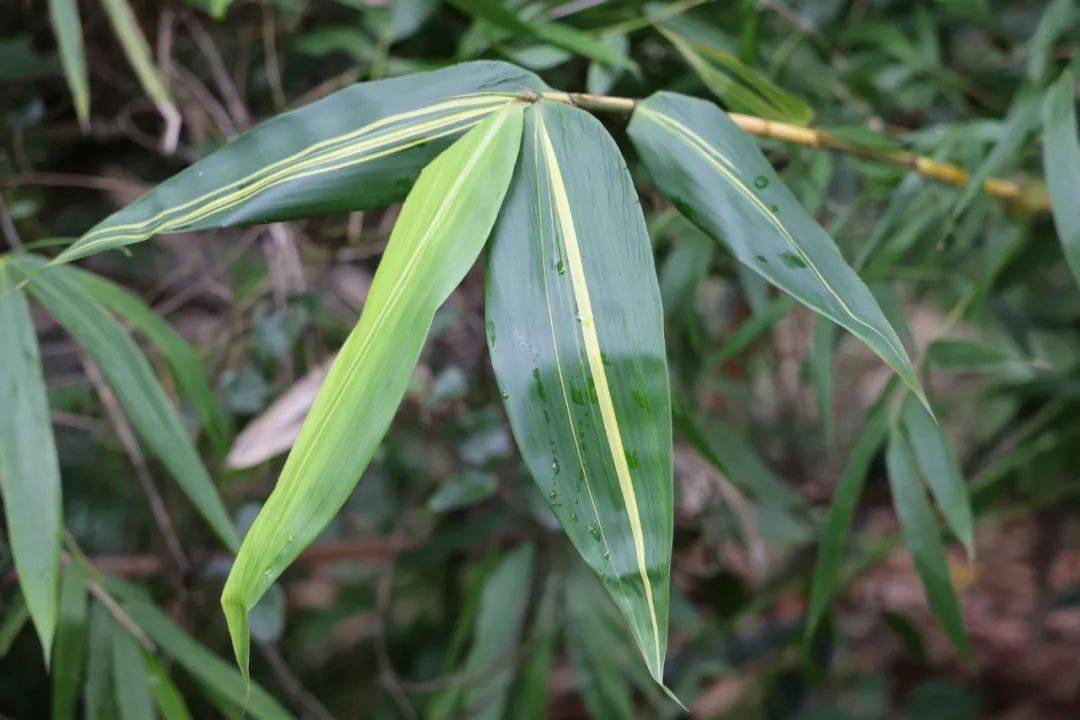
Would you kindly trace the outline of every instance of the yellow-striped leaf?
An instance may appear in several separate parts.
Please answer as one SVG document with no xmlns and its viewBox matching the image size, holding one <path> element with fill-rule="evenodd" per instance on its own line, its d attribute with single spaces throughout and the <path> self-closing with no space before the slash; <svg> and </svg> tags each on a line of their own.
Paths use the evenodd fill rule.
<svg viewBox="0 0 1080 720">
<path fill-rule="evenodd" d="M 494 236 L 488 262 L 486 307 L 489 350 L 517 443 L 534 478 L 574 546 L 598 575 L 626 618 L 652 676 L 661 683 L 665 656 L 673 514 L 671 414 L 660 295 L 649 241 L 632 182 L 617 147 L 597 120 L 575 108 L 542 100 L 527 111 L 520 162 Z"/>
<path fill-rule="evenodd" d="M 310 105 L 269 120 L 150 191 L 145 196 L 99 223 L 59 256 L 60 262 L 143 241 L 157 234 L 284 220 L 383 206 L 404 197 L 422 169 L 453 140 L 514 99 L 514 94 L 545 89 L 543 83 L 529 72 L 500 62 L 472 62 L 437 71 L 351 86 Z"/>
<path fill-rule="evenodd" d="M 925 404 L 924 394 L 902 343 L 864 283 L 844 259 L 827 233 L 810 217 L 778 177 L 753 140 L 714 104 L 674 93 L 658 92 L 636 107 L 629 129 L 630 137 L 660 190 L 684 215 L 716 241 L 727 247 L 741 262 L 802 303 L 852 332 L 888 363 Z"/>
<path fill-rule="evenodd" d="M 434 315 L 473 264 L 485 242 L 501 206 L 520 147 L 522 107 L 513 103 L 475 127 L 426 167 L 405 202 L 374 279 L 359 322 L 338 354 L 303 426 L 275 488 L 245 538 L 221 597 L 239 665 L 246 674 L 248 661 L 248 612 L 301 550 L 313 541 L 348 497 L 381 440 L 403 396 Z"/>
</svg>

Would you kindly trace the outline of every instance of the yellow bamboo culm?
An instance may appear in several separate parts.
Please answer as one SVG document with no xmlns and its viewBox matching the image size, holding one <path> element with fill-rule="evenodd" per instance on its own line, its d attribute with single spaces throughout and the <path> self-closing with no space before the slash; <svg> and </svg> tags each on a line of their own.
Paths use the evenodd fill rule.
<svg viewBox="0 0 1080 720">
<path fill-rule="evenodd" d="M 927 178 L 962 187 L 970 183 L 971 177 L 969 172 L 958 166 L 904 150 L 886 150 L 846 141 L 820 130 L 739 113 L 729 113 L 729 117 L 744 131 L 750 134 L 806 146 L 823 148 L 855 155 L 864 159 L 909 168 Z M 983 181 L 983 190 L 991 196 L 1008 202 L 1027 212 L 1041 213 L 1050 212 L 1050 200 L 1044 184 L 1040 182 L 1024 183 L 993 177 Z M 547 92 L 541 94 L 544 98 L 574 105 L 588 111 L 626 115 L 631 114 L 639 101 L 633 99 L 580 93 Z"/>
</svg>

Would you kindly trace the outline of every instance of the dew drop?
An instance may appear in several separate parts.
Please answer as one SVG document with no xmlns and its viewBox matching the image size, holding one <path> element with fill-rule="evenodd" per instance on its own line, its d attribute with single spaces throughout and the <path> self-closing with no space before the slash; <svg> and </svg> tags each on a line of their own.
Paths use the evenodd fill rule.
<svg viewBox="0 0 1080 720">
<path fill-rule="evenodd" d="M 589 524 L 588 530 L 591 536 L 597 541 L 601 541 L 601 534 L 600 530 L 598 526 L 594 524 Z"/>
<path fill-rule="evenodd" d="M 556 272 L 557 270 L 558 275 L 563 275 L 565 272 L 565 268 L 564 261 L 560 259 L 556 262 L 555 266 Z"/>
<path fill-rule="evenodd" d="M 578 521 L 578 517 L 575 511 L 574 513 L 571 513 L 571 519 L 574 523 Z"/>
<path fill-rule="evenodd" d="M 604 366 L 611 366 L 612 362 L 611 358 L 605 353 L 601 351 L 601 361 Z"/>
<path fill-rule="evenodd" d="M 627 463 L 629 469 L 632 470 L 636 469 L 638 466 L 638 456 L 636 450 L 624 450 L 624 453 Z"/>
<path fill-rule="evenodd" d="M 768 178 L 763 175 L 758 175 L 754 180 L 754 186 L 759 189 L 765 189 L 769 184 Z"/>
<path fill-rule="evenodd" d="M 553 456 L 552 461 L 552 467 L 553 475 L 557 475 L 561 473 L 561 468 L 557 458 Z"/>
<path fill-rule="evenodd" d="M 761 264 L 767 265 L 768 261 L 766 257 L 760 254 L 756 256 L 756 258 Z"/>
<path fill-rule="evenodd" d="M 638 389 L 632 389 L 632 395 L 636 403 L 643 409 L 646 411 L 651 411 L 651 404 L 648 398 L 642 390 Z"/>
<path fill-rule="evenodd" d="M 486 330 L 488 342 L 491 349 L 494 351 L 496 344 L 495 322 L 489 319 L 486 323 Z"/>
<path fill-rule="evenodd" d="M 533 368 L 533 376 L 535 380 L 539 396 L 542 401 L 546 402 L 547 400 L 546 388 L 543 382 L 539 368 Z"/>
<path fill-rule="evenodd" d="M 777 204 L 773 204 L 771 205 L 770 206 L 770 211 L 774 213 L 777 213 L 779 209 Z"/>
<path fill-rule="evenodd" d="M 507 400 L 510 396 L 508 392 L 504 389 L 500 389 L 500 395 L 503 400 Z"/>
<path fill-rule="evenodd" d="M 551 491 L 548 494 L 548 498 L 552 500 L 556 500 L 558 496 L 557 487 L 553 487 Z"/>
<path fill-rule="evenodd" d="M 596 389 L 594 380 L 590 377 L 587 381 L 587 388 L 590 401 L 595 404 L 598 403 L 598 397 Z"/>
<path fill-rule="evenodd" d="M 571 384 L 571 396 L 572 402 L 576 405 L 585 405 L 585 398 L 584 391 L 580 387 L 575 384 Z"/>
</svg>

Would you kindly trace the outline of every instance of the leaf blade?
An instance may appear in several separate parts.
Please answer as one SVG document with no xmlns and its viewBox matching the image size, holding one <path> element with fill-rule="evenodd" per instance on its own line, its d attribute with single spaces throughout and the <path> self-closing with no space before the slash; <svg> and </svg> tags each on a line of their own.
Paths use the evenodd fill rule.
<svg viewBox="0 0 1080 720">
<path fill-rule="evenodd" d="M 16 277 L 8 258 L 0 259 L 0 408 L 0 486 L 10 542 L 21 588 L 48 665 L 58 616 L 60 571 L 59 558 L 62 517 L 60 473 L 36 334 L 24 291 L 16 287 Z"/>
<path fill-rule="evenodd" d="M 575 108 L 542 100 L 527 112 L 522 156 L 488 256 L 486 295 L 489 349 L 516 441 L 533 476 L 578 552 L 599 576 L 623 612 L 653 677 L 661 683 L 666 636 L 672 521 L 670 398 L 663 341 L 663 314 L 649 240 L 629 175 L 613 142 L 596 119 Z M 514 328 L 512 337 L 500 340 L 498 327 Z"/>
<path fill-rule="evenodd" d="M 517 156 L 521 130 L 522 109 L 515 104 L 488 118 L 443 153 L 423 172 L 406 201 L 375 276 L 360 319 L 331 368 L 272 493 L 245 538 L 221 597 L 239 665 L 247 671 L 247 612 L 297 554 L 313 540 L 347 498 L 381 440 L 403 396 L 435 312 L 474 263 L 495 220 Z"/>
<path fill-rule="evenodd" d="M 49 0 L 49 8 L 50 18 L 58 43 L 63 71 L 72 96 L 77 118 L 82 128 L 88 128 L 90 103 L 89 92 L 89 82 L 80 17 L 76 0 Z"/>
<path fill-rule="evenodd" d="M 1080 284 L 1080 203 L 1076 203 L 1076 190 L 1080 185 L 1080 142 L 1078 135 L 1074 93 L 1074 79 L 1071 70 L 1066 70 L 1048 91 L 1042 107 L 1042 115 L 1044 131 L 1043 144 L 1043 160 L 1054 222 L 1066 259 L 1078 284 Z"/>
</svg>

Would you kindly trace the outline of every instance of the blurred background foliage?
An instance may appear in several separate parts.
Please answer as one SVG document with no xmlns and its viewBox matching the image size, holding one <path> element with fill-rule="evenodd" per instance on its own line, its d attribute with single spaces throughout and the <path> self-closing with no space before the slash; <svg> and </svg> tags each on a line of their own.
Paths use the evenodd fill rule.
<svg viewBox="0 0 1080 720">
<path fill-rule="evenodd" d="M 862 346 L 745 271 L 664 202 L 630 152 L 621 119 L 607 123 L 630 160 L 657 255 L 676 408 L 676 517 L 668 681 L 696 718 L 1073 718 L 1080 715 L 1080 298 L 1050 215 L 861 156 L 761 140 L 769 159 L 866 280 L 917 361 L 971 494 L 975 521 L 973 560 L 954 542 L 947 553 L 973 649 L 966 662 L 934 619 L 898 532 L 880 442 L 862 453 L 866 479 L 838 565 L 837 598 L 812 639 L 803 640 L 814 557 L 834 490 L 890 372 Z M 121 205 L 263 119 L 354 82 L 429 69 L 472 58 L 500 58 L 531 68 L 557 89 L 636 97 L 664 88 L 719 100 L 726 109 L 814 127 L 880 152 L 903 148 L 967 169 L 978 180 L 1003 176 L 1042 198 L 1042 98 L 1064 68 L 1078 69 L 1079 12 L 1073 0 L 849 0 L 640 3 L 399 0 L 237 0 L 216 20 L 214 1 L 86 1 L 54 25 L 42 1 L 5 0 L 0 17 L 0 230 L 8 247 L 66 242 Z M 370 469 L 335 522 L 284 576 L 253 616 L 255 680 L 300 717 L 674 717 L 679 712 L 652 684 L 614 607 L 572 551 L 520 463 L 485 356 L 482 273 L 474 271 L 438 314 L 410 392 Z M 85 263 L 136 292 L 198 349 L 226 418 L 227 444 L 200 433 L 200 449 L 242 531 L 266 496 L 332 355 L 354 323 L 398 209 L 169 237 Z M 143 493 L 163 469 L 129 453 L 79 349 L 45 314 L 36 314 L 61 462 L 66 527 L 100 571 L 129 583 L 112 588 L 147 631 L 170 618 L 218 657 L 231 657 L 218 599 L 229 562 L 170 482 L 158 487 L 181 541 L 181 558 L 168 546 Z M 0 541 L 0 713 L 11 718 L 48 717 L 51 683 L 18 593 L 7 547 Z M 129 672 L 146 673 L 155 698 L 175 682 L 193 717 L 236 716 L 237 688 L 206 681 L 206 657 L 158 638 L 163 654 L 140 663 L 138 647 L 114 642 L 111 670 L 119 688 Z M 70 45 L 84 43 L 87 81 L 67 86 L 57 38 Z M 98 674 L 93 630 L 87 684 Z M 180 406 L 195 433 L 199 414 L 183 400 Z"/>
</svg>

